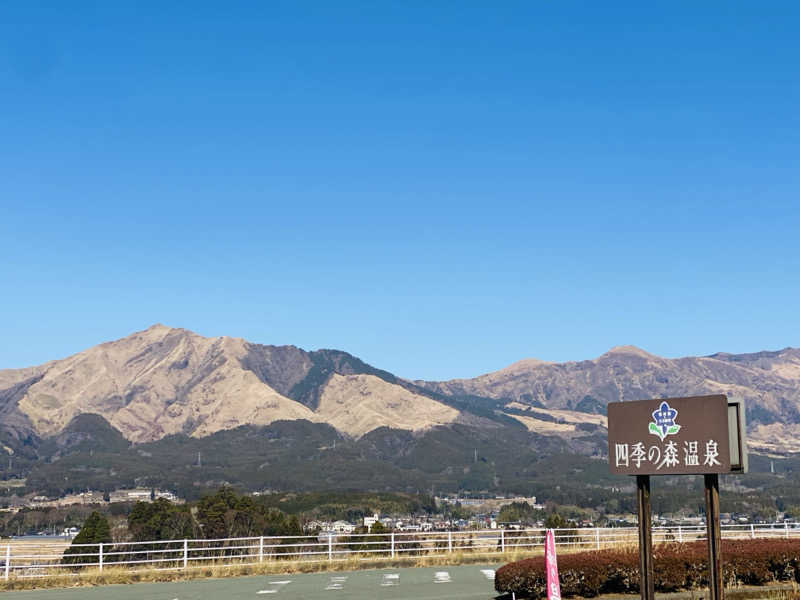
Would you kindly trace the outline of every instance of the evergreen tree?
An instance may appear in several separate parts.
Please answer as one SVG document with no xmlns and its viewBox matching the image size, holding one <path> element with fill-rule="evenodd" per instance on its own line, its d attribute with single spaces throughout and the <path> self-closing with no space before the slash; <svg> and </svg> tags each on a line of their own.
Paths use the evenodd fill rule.
<svg viewBox="0 0 800 600">
<path fill-rule="evenodd" d="M 87 519 L 80 531 L 73 540 L 71 546 L 63 553 L 62 564 L 77 564 L 98 563 L 100 543 L 110 544 L 112 540 L 110 526 L 106 517 L 95 510 Z M 97 544 L 99 545 L 85 545 L 81 544 Z"/>
<path fill-rule="evenodd" d="M 275 536 L 296 536 L 303 535 L 303 529 L 296 516 L 288 517 L 278 509 L 266 507 L 263 503 L 256 502 L 251 496 L 239 495 L 232 487 L 221 487 L 215 494 L 203 497 L 197 504 L 197 520 L 202 529 L 204 538 L 213 538 L 247 537 L 260 535 Z"/>
<path fill-rule="evenodd" d="M 128 530 L 134 541 L 180 540 L 186 538 L 196 538 L 195 524 L 188 506 L 174 504 L 163 498 L 159 498 L 153 502 L 137 502 L 128 516 Z"/>
</svg>

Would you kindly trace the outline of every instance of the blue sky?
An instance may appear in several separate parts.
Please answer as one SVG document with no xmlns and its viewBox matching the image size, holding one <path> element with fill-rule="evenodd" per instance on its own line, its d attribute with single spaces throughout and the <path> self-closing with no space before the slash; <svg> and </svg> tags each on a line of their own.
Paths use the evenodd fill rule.
<svg viewBox="0 0 800 600">
<path fill-rule="evenodd" d="M 0 368 L 38 364 L 161 322 L 210 335 L 233 335 L 257 342 L 343 349 L 403 377 L 437 379 L 478 375 L 528 356 L 557 361 L 593 358 L 615 345 L 634 344 L 667 357 L 800 346 L 800 75 L 800 5 L 794 2 L 336 2 L 114 3 L 5 1 L 0 10 Z"/>
</svg>

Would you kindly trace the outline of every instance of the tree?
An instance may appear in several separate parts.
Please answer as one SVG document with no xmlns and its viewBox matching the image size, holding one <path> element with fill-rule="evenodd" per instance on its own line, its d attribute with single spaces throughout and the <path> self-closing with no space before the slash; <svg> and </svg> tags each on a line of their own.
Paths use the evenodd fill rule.
<svg viewBox="0 0 800 600">
<path fill-rule="evenodd" d="M 132 537 L 133 541 L 145 541 L 174 540 L 195 537 L 196 525 L 187 505 L 175 505 L 162 497 L 151 503 L 141 502 L 136 503 L 128 516 L 128 530 Z"/>
<path fill-rule="evenodd" d="M 212 495 L 204 496 L 197 504 L 197 520 L 203 530 L 204 537 L 210 538 L 246 537 L 263 535 L 272 536 L 299 536 L 303 534 L 303 530 L 296 516 L 288 517 L 282 512 L 274 508 L 268 508 L 260 503 L 256 503 L 252 497 L 237 494 L 233 488 L 225 486 Z"/>
<path fill-rule="evenodd" d="M 364 539 L 370 542 L 368 550 L 372 552 L 378 552 L 389 549 L 390 545 L 389 544 L 390 537 L 385 534 L 389 533 L 389 529 L 383 525 L 380 521 L 377 521 L 370 526 L 369 533 L 376 537 L 369 537 Z"/>
<path fill-rule="evenodd" d="M 791 518 L 796 520 L 800 519 L 800 506 L 788 506 L 785 510 L 786 517 Z"/>
<path fill-rule="evenodd" d="M 505 523 L 511 523 L 520 522 L 529 525 L 534 523 L 543 515 L 542 511 L 534 509 L 529 503 L 524 501 L 520 502 L 513 502 L 501 508 L 497 518 L 498 522 Z"/>
<path fill-rule="evenodd" d="M 379 521 L 375 521 L 371 526 L 369 532 L 371 534 L 384 534 L 389 530 Z"/>
<path fill-rule="evenodd" d="M 544 524 L 546 529 L 563 529 L 569 527 L 575 527 L 574 523 L 570 523 L 563 517 L 557 513 L 553 512 L 546 517 Z"/>
<path fill-rule="evenodd" d="M 99 562 L 100 543 L 112 543 L 110 527 L 106 517 L 94 510 L 87 519 L 77 536 L 73 540 L 71 546 L 63 553 L 62 564 L 83 564 Z M 85 546 L 82 544 L 99 544 Z"/>
</svg>

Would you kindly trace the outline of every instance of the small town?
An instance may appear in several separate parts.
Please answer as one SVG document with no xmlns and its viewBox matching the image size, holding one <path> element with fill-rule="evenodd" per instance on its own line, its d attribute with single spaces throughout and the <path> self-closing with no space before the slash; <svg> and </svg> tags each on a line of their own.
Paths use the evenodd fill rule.
<svg viewBox="0 0 800 600">
<path fill-rule="evenodd" d="M 583 518 L 553 520 L 552 514 L 557 514 L 557 509 L 538 502 L 536 497 L 511 496 L 490 496 L 483 493 L 481 497 L 437 496 L 434 500 L 438 510 L 432 513 L 398 514 L 373 513 L 356 520 L 327 520 L 303 516 L 300 522 L 304 532 L 328 536 L 339 536 L 374 531 L 377 523 L 380 531 L 415 532 L 466 531 L 503 529 L 510 530 L 536 529 L 556 524 L 563 528 L 636 527 L 638 517 L 634 514 L 606 515 L 595 521 Z M 185 501 L 169 490 L 134 488 L 106 492 L 90 491 L 53 498 L 38 496 L 27 498 L 15 496 L 3 500 L 0 512 L 11 513 L 41 511 L 45 509 L 67 509 L 71 507 L 83 507 L 108 511 L 113 504 L 124 510 L 130 510 L 131 505 L 138 502 L 149 503 L 160 500 L 181 506 Z M 673 515 L 665 516 L 654 514 L 651 519 L 654 526 L 667 528 L 682 527 L 704 527 L 706 523 L 704 516 L 692 515 Z M 753 519 L 746 515 L 731 513 L 720 513 L 721 525 L 776 524 L 783 526 L 786 522 L 797 528 L 789 514 L 776 513 L 774 521 Z M 13 537 L 56 536 L 73 538 L 80 531 L 76 525 L 60 528 L 52 525 L 43 530 L 19 529 Z M 524 510 L 531 517 L 509 520 L 509 515 L 518 516 L 520 511 L 509 511 L 516 506 Z M 267 496 L 272 492 L 254 492 L 253 498 Z M 552 517 L 546 516 L 549 507 Z"/>
</svg>

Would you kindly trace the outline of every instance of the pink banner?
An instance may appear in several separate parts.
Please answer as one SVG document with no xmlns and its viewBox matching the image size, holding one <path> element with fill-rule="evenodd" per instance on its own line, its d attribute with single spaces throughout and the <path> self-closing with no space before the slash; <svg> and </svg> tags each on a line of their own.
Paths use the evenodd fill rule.
<svg viewBox="0 0 800 600">
<path fill-rule="evenodd" d="M 551 528 L 546 531 L 545 550 L 545 561 L 547 592 L 547 600 L 561 600 L 559 579 L 556 555 L 555 540 L 554 532 Z"/>
</svg>

